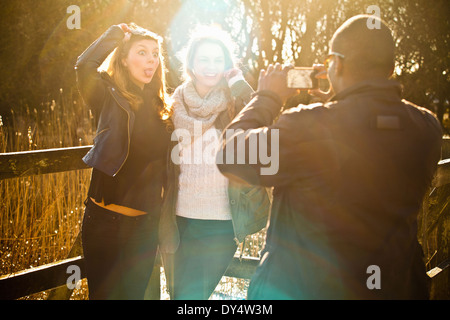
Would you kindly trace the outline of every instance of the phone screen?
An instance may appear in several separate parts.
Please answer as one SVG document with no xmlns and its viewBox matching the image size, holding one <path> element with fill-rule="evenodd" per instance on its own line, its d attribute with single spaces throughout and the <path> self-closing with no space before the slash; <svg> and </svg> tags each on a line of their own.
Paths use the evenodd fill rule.
<svg viewBox="0 0 450 320">
<path fill-rule="evenodd" d="M 304 89 L 313 89 L 318 87 L 318 79 L 314 77 L 318 71 L 312 68 L 301 68 L 297 67 L 288 71 L 287 80 L 287 84 L 289 88 Z"/>
</svg>

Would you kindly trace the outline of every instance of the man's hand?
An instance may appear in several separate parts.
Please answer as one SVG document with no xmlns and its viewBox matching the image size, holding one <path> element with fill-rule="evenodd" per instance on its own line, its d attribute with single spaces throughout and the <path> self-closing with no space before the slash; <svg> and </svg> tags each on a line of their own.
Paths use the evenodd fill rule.
<svg viewBox="0 0 450 320">
<path fill-rule="evenodd" d="M 258 84 L 258 91 L 267 90 L 271 91 L 279 95 L 279 96 L 284 104 L 287 99 L 295 94 L 296 90 L 292 88 L 288 88 L 287 83 L 287 72 L 294 67 L 290 66 L 282 66 L 277 62 L 274 67 L 271 63 L 266 70 L 262 69 L 260 72 Z"/>
<path fill-rule="evenodd" d="M 334 95 L 334 91 L 330 86 L 330 90 L 327 92 L 322 91 L 318 88 L 309 90 L 308 93 L 319 98 L 322 102 L 326 102 Z M 313 67 L 315 70 L 319 70 L 315 77 L 318 79 L 327 79 L 327 70 L 324 65 L 320 64 L 314 64 Z"/>
</svg>

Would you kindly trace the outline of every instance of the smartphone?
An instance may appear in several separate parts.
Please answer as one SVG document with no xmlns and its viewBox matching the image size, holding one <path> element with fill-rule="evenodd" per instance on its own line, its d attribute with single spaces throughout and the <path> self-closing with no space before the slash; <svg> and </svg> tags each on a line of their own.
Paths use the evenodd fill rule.
<svg viewBox="0 0 450 320">
<path fill-rule="evenodd" d="M 287 85 L 289 88 L 302 89 L 313 89 L 318 88 L 318 79 L 314 77 L 318 71 L 313 68 L 300 67 L 296 67 L 288 71 L 287 78 Z"/>
</svg>

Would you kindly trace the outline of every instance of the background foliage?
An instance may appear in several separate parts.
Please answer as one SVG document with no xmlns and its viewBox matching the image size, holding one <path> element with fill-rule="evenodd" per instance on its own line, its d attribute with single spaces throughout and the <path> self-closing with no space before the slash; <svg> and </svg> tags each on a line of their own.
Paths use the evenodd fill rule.
<svg viewBox="0 0 450 320">
<path fill-rule="evenodd" d="M 436 112 L 441 119 L 449 104 L 447 95 L 450 91 L 449 57 L 450 47 L 449 19 L 450 7 L 447 0 L 413 0 L 407 1 L 387 0 L 158 0 L 1 0 L 0 5 L 0 73 L 2 77 L 0 84 L 0 112 L 6 124 L 11 110 L 26 107 L 39 108 L 59 94 L 60 87 L 67 92 L 74 92 L 75 76 L 73 69 L 77 56 L 112 24 L 132 21 L 157 33 L 164 37 L 169 69 L 169 81 L 172 89 L 179 84 L 179 63 L 174 56 L 186 43 L 190 31 L 198 24 L 215 24 L 230 32 L 238 46 L 238 54 L 248 80 L 254 87 L 259 69 L 274 61 L 291 62 L 297 65 L 308 66 L 315 62 L 321 62 L 328 49 L 328 43 L 333 33 L 340 24 L 353 15 L 367 12 L 368 5 L 378 5 L 381 10 L 381 16 L 393 30 L 397 45 L 397 61 L 396 76 L 405 88 L 405 98 Z M 81 10 L 81 29 L 67 29 L 66 22 L 70 15 L 67 11 L 69 5 L 78 5 Z"/>
</svg>

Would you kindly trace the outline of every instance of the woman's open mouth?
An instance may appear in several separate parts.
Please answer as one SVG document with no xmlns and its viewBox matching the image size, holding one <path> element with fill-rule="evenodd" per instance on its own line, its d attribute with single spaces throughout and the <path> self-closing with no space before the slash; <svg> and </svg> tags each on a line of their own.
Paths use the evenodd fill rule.
<svg viewBox="0 0 450 320">
<path fill-rule="evenodd" d="M 147 77 L 152 77 L 153 75 L 153 69 L 145 69 L 144 72 Z"/>
</svg>

